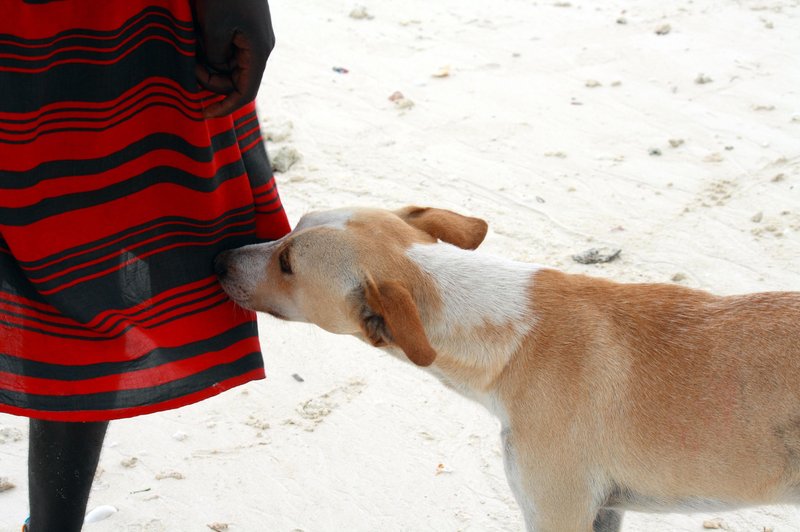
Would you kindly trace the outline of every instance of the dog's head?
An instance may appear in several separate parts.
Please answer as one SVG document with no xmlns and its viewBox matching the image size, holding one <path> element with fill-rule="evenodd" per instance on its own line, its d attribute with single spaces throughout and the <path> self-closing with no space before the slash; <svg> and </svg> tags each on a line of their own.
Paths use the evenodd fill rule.
<svg viewBox="0 0 800 532">
<path fill-rule="evenodd" d="M 433 244 L 439 240 L 467 249 L 474 249 L 483 241 L 488 227 L 484 221 L 440 209 L 407 207 L 396 211 L 369 209 L 344 209 L 310 213 L 304 216 L 291 233 L 277 241 L 249 246 L 224 252 L 217 257 L 215 267 L 223 287 L 232 299 L 242 307 L 267 313 L 282 319 L 312 323 L 334 333 L 362 335 L 376 346 L 394 345 L 402 349 L 414 364 L 426 366 L 433 362 L 435 354 L 425 335 L 420 309 L 421 302 L 426 309 L 438 305 L 439 298 L 430 281 L 408 257 L 406 251 L 414 244 Z"/>
</svg>

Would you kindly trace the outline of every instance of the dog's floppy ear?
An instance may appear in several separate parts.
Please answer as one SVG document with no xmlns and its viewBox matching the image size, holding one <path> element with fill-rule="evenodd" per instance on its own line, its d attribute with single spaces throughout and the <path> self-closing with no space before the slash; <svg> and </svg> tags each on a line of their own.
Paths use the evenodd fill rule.
<svg viewBox="0 0 800 532">
<path fill-rule="evenodd" d="M 433 208 L 425 208 L 409 206 L 395 212 L 399 217 L 414 227 L 423 231 L 440 240 L 457 246 L 463 249 L 476 249 L 485 238 L 489 225 L 482 219 L 464 216 L 448 210 Z"/>
<path fill-rule="evenodd" d="M 383 346 L 392 343 L 401 348 L 412 362 L 419 366 L 429 366 L 436 359 L 436 353 L 428 341 L 416 306 L 409 292 L 398 281 L 388 281 L 377 284 L 369 277 L 365 284 L 365 302 L 374 314 L 364 315 L 361 320 L 361 327 L 366 337 L 376 346 Z"/>
</svg>

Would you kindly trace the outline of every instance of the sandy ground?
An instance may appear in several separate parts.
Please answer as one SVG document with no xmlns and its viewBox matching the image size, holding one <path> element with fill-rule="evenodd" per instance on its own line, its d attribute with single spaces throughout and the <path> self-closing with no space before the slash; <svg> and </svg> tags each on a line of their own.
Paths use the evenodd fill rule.
<svg viewBox="0 0 800 532">
<path fill-rule="evenodd" d="M 368 0 L 360 13 L 351 1 L 331 0 L 274 1 L 272 6 L 279 39 L 260 98 L 272 155 L 280 159 L 297 151 L 303 158 L 278 178 L 292 222 L 308 210 L 353 205 L 396 207 L 411 203 L 444 207 L 486 218 L 492 227 L 484 247 L 488 252 L 619 280 L 673 282 L 723 293 L 800 289 L 800 4 L 797 0 L 565 2 L 426 0 Z M 502 473 L 497 422 L 481 407 L 455 395 L 424 374 L 350 338 L 335 337 L 314 328 L 261 317 L 268 378 L 191 407 L 112 424 L 89 506 L 114 505 L 119 511 L 86 531 L 200 531 L 215 528 L 242 531 L 521 531 L 524 524 Z M 699 531 L 705 520 L 720 517 L 730 531 L 800 530 L 800 509 L 771 507 L 729 513 L 682 515 L 627 514 L 625 531 Z M 0 415 L 0 475 L 17 486 L 0 494 L 0 531 L 15 531 L 26 514 L 26 420 Z M 605 266 L 575 264 L 570 255 L 598 245 L 622 248 L 621 258 Z M 397 90 L 405 97 L 396 103 L 388 99 Z"/>
</svg>

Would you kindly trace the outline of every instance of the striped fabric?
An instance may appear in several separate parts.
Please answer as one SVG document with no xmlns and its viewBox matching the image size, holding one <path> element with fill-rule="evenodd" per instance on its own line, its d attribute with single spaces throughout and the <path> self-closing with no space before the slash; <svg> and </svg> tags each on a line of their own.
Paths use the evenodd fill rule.
<svg viewBox="0 0 800 532">
<path fill-rule="evenodd" d="M 220 250 L 283 236 L 289 229 L 266 156 L 253 103 L 229 117 L 207 120 L 201 115 L 204 103 L 219 97 L 199 90 L 194 75 L 195 42 L 189 0 L 130 0 L 115 2 L 0 0 L 0 365 L 0 412 L 61 421 L 96 421 L 132 416 L 186 405 L 264 375 L 254 316 L 229 302 L 213 275 L 213 258 Z"/>
</svg>

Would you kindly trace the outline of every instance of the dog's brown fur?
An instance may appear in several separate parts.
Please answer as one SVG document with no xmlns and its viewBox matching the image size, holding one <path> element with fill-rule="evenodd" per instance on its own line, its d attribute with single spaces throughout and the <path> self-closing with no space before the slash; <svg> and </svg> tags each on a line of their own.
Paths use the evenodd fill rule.
<svg viewBox="0 0 800 532">
<path fill-rule="evenodd" d="M 623 509 L 675 511 L 800 501 L 800 293 L 790 292 L 721 297 L 673 285 L 624 284 L 532 266 L 523 276 L 520 264 L 480 258 L 479 253 L 455 252 L 437 239 L 473 250 L 487 234 L 485 222 L 446 211 L 411 207 L 399 211 L 357 210 L 312 215 L 282 241 L 235 250 L 219 258 L 226 272 L 221 282 L 239 304 L 290 319 L 311 322 L 337 333 L 353 334 L 428 368 L 447 385 L 485 404 L 501 418 L 507 474 L 531 531 L 619 531 Z M 458 276 L 434 270 L 451 261 L 463 261 L 461 272 L 477 268 L 489 284 L 495 275 L 512 279 L 480 296 Z M 459 297 L 480 307 L 484 298 L 496 306 L 507 298 L 509 311 L 456 308 Z M 453 316 L 465 316 L 464 323 L 453 323 Z"/>
</svg>

